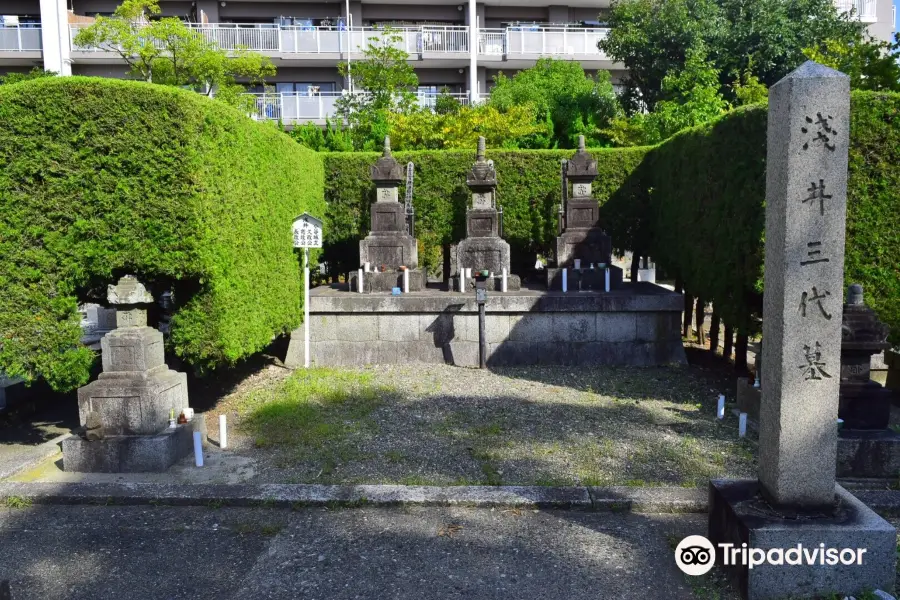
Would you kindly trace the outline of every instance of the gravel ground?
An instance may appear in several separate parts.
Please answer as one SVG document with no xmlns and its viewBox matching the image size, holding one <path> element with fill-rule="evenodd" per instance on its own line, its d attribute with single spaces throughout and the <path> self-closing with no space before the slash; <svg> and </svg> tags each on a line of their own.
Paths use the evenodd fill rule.
<svg viewBox="0 0 900 600">
<path fill-rule="evenodd" d="M 752 477 L 755 472 L 755 441 L 737 439 L 736 420 L 730 413 L 723 423 L 714 418 L 720 383 L 698 368 L 512 368 L 483 371 L 440 365 L 409 365 L 342 371 L 289 372 L 273 366 L 249 377 L 207 415 L 211 438 L 218 439 L 218 414 L 228 414 L 231 425 L 229 440 L 232 451 L 256 461 L 257 481 L 284 483 L 397 483 L 414 485 L 527 484 L 550 485 L 705 485 L 710 477 Z M 334 376 L 341 380 L 331 390 L 322 384 Z M 291 413 L 303 410 L 302 420 Z"/>
</svg>

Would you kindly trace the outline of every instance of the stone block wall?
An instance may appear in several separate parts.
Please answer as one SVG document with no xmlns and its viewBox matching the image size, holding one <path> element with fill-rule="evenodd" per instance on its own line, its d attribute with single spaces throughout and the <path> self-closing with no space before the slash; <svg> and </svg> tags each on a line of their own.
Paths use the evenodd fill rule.
<svg viewBox="0 0 900 600">
<path fill-rule="evenodd" d="M 585 310 L 591 305 L 565 301 L 526 312 L 522 302 L 498 302 L 506 298 L 495 298 L 497 302 L 486 311 L 485 326 L 489 366 L 514 365 L 618 365 L 647 366 L 686 362 L 680 335 L 680 308 L 673 302 L 671 310 Z M 479 330 L 477 309 L 473 302 L 455 303 L 451 300 L 440 302 L 404 302 L 413 298 L 365 299 L 358 296 L 340 298 L 339 303 L 311 301 L 310 330 L 310 364 L 318 366 L 353 366 L 413 362 L 440 363 L 478 367 Z M 294 332 L 286 363 L 290 366 L 303 366 L 303 331 L 301 327 Z M 316 308 L 331 308 L 331 312 L 317 312 Z"/>
</svg>

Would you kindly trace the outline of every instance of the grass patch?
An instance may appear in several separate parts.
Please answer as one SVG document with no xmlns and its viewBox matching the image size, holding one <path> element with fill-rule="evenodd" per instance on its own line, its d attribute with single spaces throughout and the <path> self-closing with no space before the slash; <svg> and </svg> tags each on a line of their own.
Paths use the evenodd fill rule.
<svg viewBox="0 0 900 600">
<path fill-rule="evenodd" d="M 32 501 L 29 499 L 16 496 L 9 496 L 4 499 L 4 504 L 7 508 L 14 509 L 23 509 L 32 506 Z"/>
<path fill-rule="evenodd" d="M 291 450 L 292 457 L 287 462 L 313 460 L 319 464 L 319 475 L 330 476 L 339 465 L 362 457 L 353 440 L 378 430 L 370 415 L 394 392 L 391 388 L 376 384 L 371 373 L 325 368 L 301 370 L 271 388 L 254 390 L 238 400 L 237 410 L 241 418 L 240 428 L 251 436 L 257 448 L 271 447 Z"/>
</svg>

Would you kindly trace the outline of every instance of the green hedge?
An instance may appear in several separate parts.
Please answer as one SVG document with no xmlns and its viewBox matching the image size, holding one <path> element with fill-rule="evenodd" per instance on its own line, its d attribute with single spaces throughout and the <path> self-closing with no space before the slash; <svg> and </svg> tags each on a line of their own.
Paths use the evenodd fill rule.
<svg viewBox="0 0 900 600">
<path fill-rule="evenodd" d="M 0 269 L 0 371 L 30 379 L 42 375 L 56 389 L 70 389 L 85 382 L 94 355 L 81 347 L 77 301 L 105 297 L 105 286 L 127 272 L 137 274 L 157 293 L 173 286 L 177 310 L 172 322 L 172 346 L 176 353 L 200 368 L 231 363 L 265 347 L 275 335 L 298 324 L 301 314 L 301 280 L 290 234 L 291 219 L 303 211 L 324 214 L 322 159 L 270 126 L 254 123 L 235 110 L 191 92 L 136 82 L 71 76 L 0 87 Z"/>
<path fill-rule="evenodd" d="M 612 236 L 655 258 L 666 271 L 682 279 L 688 293 L 712 302 L 725 323 L 752 334 L 761 318 L 763 273 L 766 130 L 766 107 L 752 107 L 731 112 L 715 122 L 682 132 L 648 152 L 646 158 L 604 208 Z M 892 341 L 900 341 L 900 157 L 900 95 L 854 91 L 851 104 L 851 130 L 845 284 L 862 283 L 867 302 L 892 329 Z"/>
<path fill-rule="evenodd" d="M 553 255 L 557 231 L 557 206 L 560 201 L 560 160 L 573 156 L 573 151 L 541 150 L 504 151 L 487 149 L 487 158 L 493 160 L 498 174 L 497 198 L 504 211 L 504 236 L 511 246 L 514 272 L 523 273 L 533 267 L 535 254 Z M 475 148 L 470 151 L 418 151 L 393 153 L 400 164 L 415 163 L 414 200 L 416 215 L 416 233 L 420 246 L 420 262 L 433 271 L 440 269 L 443 245 L 457 242 L 465 237 L 465 213 L 470 194 L 465 183 L 466 174 L 475 160 Z M 325 258 L 334 274 L 345 273 L 359 266 L 358 240 L 369 232 L 369 206 L 374 200 L 374 187 L 369 178 L 369 166 L 377 160 L 378 153 L 330 153 L 324 155 L 326 198 L 328 202 Z M 646 150 L 638 149 L 593 149 L 600 173 L 594 187 L 594 194 L 602 204 L 617 190 L 640 163 Z M 405 183 L 400 189 L 401 199 L 405 191 Z"/>
</svg>

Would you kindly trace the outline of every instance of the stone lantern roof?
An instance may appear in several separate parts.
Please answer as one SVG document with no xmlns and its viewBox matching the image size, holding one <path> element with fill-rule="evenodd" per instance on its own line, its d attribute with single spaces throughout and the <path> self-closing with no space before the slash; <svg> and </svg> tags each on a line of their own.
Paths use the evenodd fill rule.
<svg viewBox="0 0 900 600">
<path fill-rule="evenodd" d="M 598 175 L 597 162 L 590 153 L 585 150 L 585 140 L 584 136 L 579 136 L 577 153 L 572 158 L 568 160 L 566 174 L 568 179 L 573 182 L 580 183 L 591 183 Z"/>
<path fill-rule="evenodd" d="M 466 183 L 472 190 L 485 191 L 489 191 L 496 187 L 497 183 L 497 176 L 493 165 L 485 160 L 485 137 L 479 137 L 478 142 L 476 161 L 470 170 L 467 175 Z"/>
<path fill-rule="evenodd" d="M 390 139 L 387 135 L 384 141 L 384 148 L 382 156 L 374 165 L 370 166 L 370 177 L 373 182 L 380 186 L 399 186 L 403 178 L 403 170 L 401 166 L 391 154 Z"/>
</svg>

